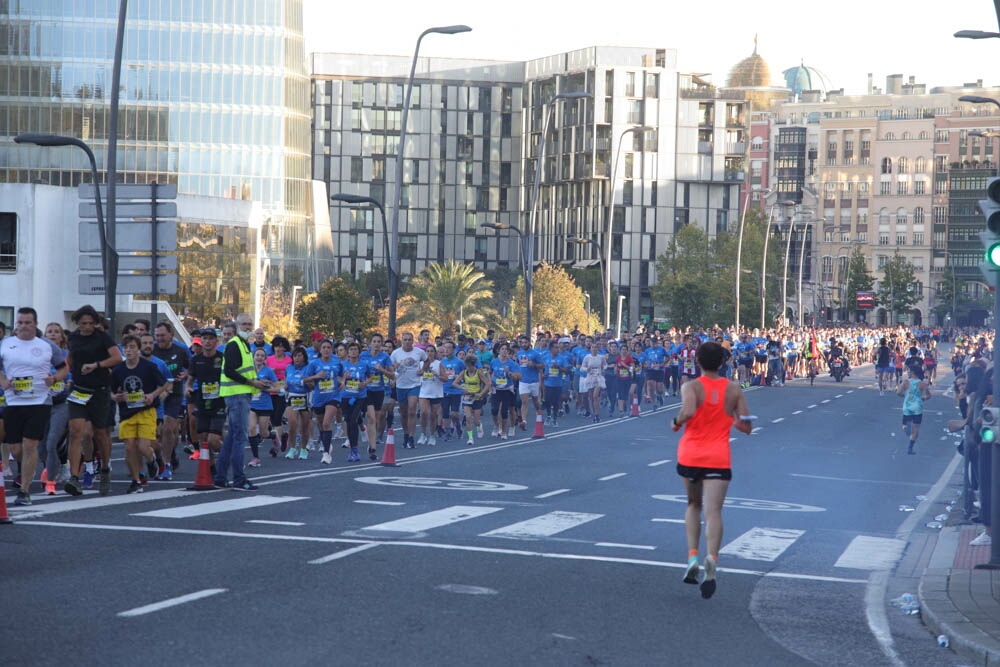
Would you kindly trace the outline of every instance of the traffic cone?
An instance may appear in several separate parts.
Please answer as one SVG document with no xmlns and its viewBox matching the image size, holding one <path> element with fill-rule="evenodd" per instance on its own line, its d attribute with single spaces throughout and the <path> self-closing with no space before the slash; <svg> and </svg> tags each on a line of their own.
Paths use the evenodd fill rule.
<svg viewBox="0 0 1000 667">
<path fill-rule="evenodd" d="M 198 468 L 193 487 L 187 487 L 187 490 L 193 490 L 198 491 L 215 489 L 212 478 L 211 469 L 210 446 L 202 445 L 199 450 Z"/>
<path fill-rule="evenodd" d="M 9 517 L 6 505 L 5 486 L 2 456 L 0 456 L 0 496 L 3 496 L 0 500 L 0 524 L 12 524 L 13 522 Z"/>
<path fill-rule="evenodd" d="M 635 417 L 640 416 L 640 412 L 639 401 L 638 397 L 633 397 L 632 402 L 632 406 L 630 416 Z"/>
<path fill-rule="evenodd" d="M 398 467 L 395 457 L 394 430 L 390 427 L 387 431 L 386 440 L 383 451 L 381 465 L 385 466 Z"/>
<path fill-rule="evenodd" d="M 536 421 L 533 436 L 534 439 L 541 439 L 545 437 L 543 426 L 543 416 L 541 412 L 537 412 L 536 415 Z"/>
</svg>

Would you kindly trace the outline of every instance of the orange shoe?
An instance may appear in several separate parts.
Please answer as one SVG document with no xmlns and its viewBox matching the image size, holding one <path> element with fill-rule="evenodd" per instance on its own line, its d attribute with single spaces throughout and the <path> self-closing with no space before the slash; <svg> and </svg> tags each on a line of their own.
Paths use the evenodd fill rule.
<svg viewBox="0 0 1000 667">
<path fill-rule="evenodd" d="M 40 476 L 39 481 L 43 484 L 47 483 L 47 469 L 43 468 L 43 469 Z"/>
<path fill-rule="evenodd" d="M 45 483 L 45 490 L 47 495 L 53 496 L 57 495 L 56 485 L 56 481 L 49 481 Z"/>
<path fill-rule="evenodd" d="M 189 456 L 189 460 L 196 461 L 200 459 L 200 450 L 196 450 L 190 455 Z"/>
</svg>

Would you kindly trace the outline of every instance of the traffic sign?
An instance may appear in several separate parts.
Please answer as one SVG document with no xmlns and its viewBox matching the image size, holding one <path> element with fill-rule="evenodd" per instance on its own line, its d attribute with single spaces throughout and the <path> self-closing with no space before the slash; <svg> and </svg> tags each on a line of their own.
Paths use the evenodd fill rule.
<svg viewBox="0 0 1000 667">
<path fill-rule="evenodd" d="M 153 255 L 120 255 L 118 265 L 119 271 L 130 271 L 153 272 Z M 79 270 L 86 272 L 102 272 L 101 255 L 80 254 L 79 259 Z M 178 267 L 177 257 L 173 255 L 158 255 L 156 259 L 156 267 L 158 271 L 176 271 Z"/>
<path fill-rule="evenodd" d="M 117 200 L 140 199 L 148 200 L 153 198 L 153 186 L 149 184 L 117 184 L 116 189 L 116 196 Z M 171 200 L 177 198 L 177 184 L 156 184 L 156 200 Z M 94 200 L 94 184 L 81 184 L 78 188 L 79 199 Z M 107 190 L 106 185 L 100 185 L 100 198 L 106 202 L 107 196 Z"/>
<path fill-rule="evenodd" d="M 127 218 L 153 218 L 153 202 L 131 202 L 129 203 L 118 203 L 116 207 L 116 221 L 121 222 Z M 160 219 L 177 217 L 177 202 L 170 202 L 156 201 L 156 217 Z M 95 202 L 82 201 L 79 205 L 79 217 L 84 218 L 97 218 L 97 208 Z M 107 203 L 102 203 L 104 213 L 107 214 Z"/>
<path fill-rule="evenodd" d="M 118 274 L 116 294 L 153 294 L 152 275 L 148 274 Z M 83 295 L 92 295 L 103 294 L 105 290 L 105 284 L 102 276 L 97 274 L 79 274 L 79 293 Z M 178 274 L 162 274 L 158 276 L 157 294 L 176 294 L 178 290 Z"/>
<path fill-rule="evenodd" d="M 116 236 L 115 249 L 120 252 L 152 252 L 152 222 L 146 222 L 119 222 L 116 226 Z M 161 252 L 171 252 L 177 250 L 177 224 L 175 220 L 157 221 L 157 250 Z M 79 252 L 100 252 L 100 241 L 99 230 L 96 222 L 79 222 Z"/>
</svg>

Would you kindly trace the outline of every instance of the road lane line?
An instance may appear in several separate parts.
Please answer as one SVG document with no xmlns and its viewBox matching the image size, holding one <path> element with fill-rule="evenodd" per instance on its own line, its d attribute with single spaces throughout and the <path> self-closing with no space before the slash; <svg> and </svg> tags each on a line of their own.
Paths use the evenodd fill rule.
<svg viewBox="0 0 1000 667">
<path fill-rule="evenodd" d="M 292 526 L 297 527 L 307 525 L 303 522 L 283 521 L 257 520 L 248 520 L 247 523 L 262 524 L 269 525 Z"/>
<path fill-rule="evenodd" d="M 26 520 L 17 522 L 22 526 L 67 528 L 121 532 L 168 534 L 190 536 L 254 539 L 269 541 L 302 542 L 332 544 L 377 544 L 387 546 L 414 548 L 425 548 L 497 555 L 508 555 L 550 558 L 554 559 L 635 565 L 683 570 L 687 567 L 686 563 L 581 554 L 572 554 L 518 549 L 449 544 L 430 542 L 377 540 L 342 537 L 325 537 L 261 533 L 254 533 L 143 526 L 133 526 L 106 524 L 84 524 L 50 521 Z M 743 574 L 758 577 L 847 584 L 867 584 L 869 579 L 863 579 L 756 570 L 726 567 L 719 570 L 732 574 Z"/>
<path fill-rule="evenodd" d="M 719 552 L 750 560 L 756 560 L 773 562 L 805 532 L 800 530 L 762 528 L 754 527 L 723 547 Z"/>
<path fill-rule="evenodd" d="M 665 460 L 661 460 L 652 462 L 646 465 L 649 467 L 654 467 L 658 466 L 663 465 L 670 462 L 670 458 Z"/>
<path fill-rule="evenodd" d="M 906 541 L 894 538 L 881 538 L 861 535 L 854 538 L 835 563 L 834 567 L 870 570 L 891 570 L 901 558 L 906 545 Z"/>
<path fill-rule="evenodd" d="M 843 394 L 837 394 L 839 395 L 835 395 L 834 399 L 835 398 L 839 399 L 839 398 L 843 397 Z"/>
<path fill-rule="evenodd" d="M 377 543 L 365 543 L 337 552 L 328 555 L 323 557 L 308 561 L 308 564 L 315 565 L 323 564 L 337 560 L 380 545 Z"/>
<path fill-rule="evenodd" d="M 802 414 L 803 410 L 797 410 L 792 413 L 794 415 Z"/>
<path fill-rule="evenodd" d="M 599 542 L 594 546 L 612 548 L 623 548 L 643 550 L 654 550 L 657 547 L 645 545 L 636 545 L 619 543 Z"/>
<path fill-rule="evenodd" d="M 481 537 L 499 537 L 522 538 L 549 537 L 572 528 L 603 517 L 603 514 L 597 514 L 561 511 L 555 511 L 480 534 Z"/>
<path fill-rule="evenodd" d="M 779 423 L 783 421 L 784 421 L 784 417 L 780 417 L 775 419 L 770 423 Z"/>
<path fill-rule="evenodd" d="M 385 506 L 401 506 L 406 504 L 405 502 L 387 501 L 369 500 L 357 499 L 353 502 L 360 504 L 367 504 Z"/>
<path fill-rule="evenodd" d="M 811 479 L 834 481 L 853 482 L 910 486 L 926 488 L 927 484 L 923 482 L 908 482 L 897 480 L 881 480 L 858 478 L 846 478 L 830 476 L 825 476 L 797 473 L 789 473 L 790 476 Z"/>
<path fill-rule="evenodd" d="M 654 518 L 650 520 L 653 522 L 664 522 L 671 523 L 684 524 L 686 520 L 682 519 L 658 518 Z"/>
<path fill-rule="evenodd" d="M 127 618 L 140 616 L 183 604 L 223 593 L 228 589 L 218 588 L 213 589 L 208 589 L 158 602 L 118 613 L 117 616 Z"/>
<path fill-rule="evenodd" d="M 465 506 L 459 505 L 411 516 L 396 520 L 368 526 L 361 528 L 360 531 L 381 531 L 415 533 L 490 514 L 504 509 L 499 507 L 487 507 Z"/>
<path fill-rule="evenodd" d="M 830 399 L 825 399 L 821 401 L 821 404 L 825 404 L 830 402 Z"/>
<path fill-rule="evenodd" d="M 211 514 L 235 511 L 264 506 L 308 499 L 308 497 L 283 496 L 253 495 L 227 500 L 164 509 L 141 513 L 130 514 L 134 516 L 164 518 L 189 518 Z"/>
<path fill-rule="evenodd" d="M 617 473 L 609 475 L 599 478 L 599 481 L 606 481 L 617 478 L 622 477 L 628 474 L 623 472 L 621 473 Z"/>
<path fill-rule="evenodd" d="M 807 409 L 817 408 L 817 404 L 813 404 L 808 406 L 807 405 Z"/>
<path fill-rule="evenodd" d="M 541 494 L 535 496 L 535 498 L 540 499 L 547 498 L 564 493 L 569 492 L 571 489 L 558 489 L 552 491 Z"/>
</svg>

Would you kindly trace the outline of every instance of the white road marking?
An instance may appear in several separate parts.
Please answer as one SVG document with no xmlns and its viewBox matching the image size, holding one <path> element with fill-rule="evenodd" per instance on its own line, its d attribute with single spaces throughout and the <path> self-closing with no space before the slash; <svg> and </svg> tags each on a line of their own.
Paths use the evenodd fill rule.
<svg viewBox="0 0 1000 667">
<path fill-rule="evenodd" d="M 797 410 L 792 413 L 794 415 L 802 414 L 803 410 Z"/>
<path fill-rule="evenodd" d="M 665 460 L 661 460 L 652 462 L 646 465 L 649 467 L 654 467 L 662 465 L 671 462 L 670 458 Z"/>
<path fill-rule="evenodd" d="M 369 500 L 357 499 L 353 502 L 360 504 L 367 504 L 385 506 L 401 506 L 407 504 L 404 502 L 387 501 Z"/>
<path fill-rule="evenodd" d="M 564 493 L 570 491 L 570 489 L 557 489 L 552 491 L 541 494 L 535 496 L 535 498 L 541 499 L 550 497 Z"/>
<path fill-rule="evenodd" d="M 755 527 L 740 536 L 720 549 L 720 553 L 731 555 L 750 560 L 774 561 L 806 531 L 798 530 L 762 528 Z"/>
<path fill-rule="evenodd" d="M 830 399 L 825 399 L 821 401 L 821 404 L 825 404 L 830 402 Z"/>
<path fill-rule="evenodd" d="M 617 473 L 609 475 L 599 478 L 599 481 L 606 481 L 617 478 L 622 477 L 628 474 L 623 472 L 621 473 Z"/>
<path fill-rule="evenodd" d="M 644 545 L 636 545 L 619 543 L 597 542 L 594 546 L 613 548 L 623 548 L 645 550 L 655 550 L 656 547 Z"/>
<path fill-rule="evenodd" d="M 303 526 L 307 524 L 301 522 L 285 521 L 254 520 L 248 520 L 247 523 L 261 524 L 270 525 L 293 526 Z"/>
<path fill-rule="evenodd" d="M 756 427 L 752 429 L 751 434 L 755 434 L 760 431 L 763 427 Z"/>
<path fill-rule="evenodd" d="M 51 521 L 24 520 L 18 523 L 25 526 L 101 530 L 107 531 L 219 537 L 277 541 L 334 544 L 376 544 L 386 546 L 413 548 L 426 548 L 498 555 L 510 555 L 579 561 L 624 564 L 684 570 L 688 564 L 661 561 L 582 554 L 573 554 L 516 549 L 411 541 L 376 541 L 365 539 L 337 537 L 338 538 L 295 535 L 282 535 L 266 533 L 247 533 L 224 531 L 107 524 L 85 524 Z M 868 579 L 849 578 L 733 568 L 719 568 L 723 572 L 769 578 L 852 584 L 868 584 Z"/>
<path fill-rule="evenodd" d="M 856 478 L 847 478 L 796 473 L 790 473 L 790 476 L 812 479 L 835 481 L 899 485 L 926 488 L 926 484 L 922 482 L 909 482 L 894 480 L 879 480 Z"/>
<path fill-rule="evenodd" d="M 493 513 L 504 509 L 499 507 L 451 506 L 451 507 L 415 515 L 388 522 L 367 526 L 359 530 L 366 532 L 371 531 L 381 531 L 414 533 Z"/>
<path fill-rule="evenodd" d="M 817 408 L 817 404 L 813 404 L 808 406 L 807 405 L 807 409 Z"/>
<path fill-rule="evenodd" d="M 212 596 L 222 593 L 227 592 L 227 589 L 219 588 L 208 589 L 158 602 L 118 613 L 117 616 L 127 618 L 140 616 L 165 609 Z"/>
<path fill-rule="evenodd" d="M 784 421 L 784 417 L 780 417 L 775 419 L 770 423 L 779 423 L 783 421 Z"/>
<path fill-rule="evenodd" d="M 904 540 L 892 538 L 882 538 L 866 536 L 859 536 L 854 538 L 835 563 L 834 567 L 850 568 L 868 570 L 889 570 L 894 567 L 901 557 L 906 545 Z"/>
<path fill-rule="evenodd" d="M 843 394 L 837 394 L 839 395 L 835 395 L 835 398 L 839 399 L 839 398 L 843 397 Z"/>
<path fill-rule="evenodd" d="M 211 497 L 221 497 L 215 492 L 210 491 L 200 492 L 193 492 L 179 489 L 175 490 L 154 491 L 136 494 L 100 497 L 95 493 L 86 493 L 80 498 L 71 498 L 65 495 L 57 496 L 58 500 L 44 506 L 32 506 L 30 513 L 22 514 L 22 518 L 36 518 L 58 513 L 80 510 L 93 509 L 159 500 L 169 500 L 186 497 L 193 498 L 212 493 Z"/>
<path fill-rule="evenodd" d="M 220 501 L 185 506 L 132 514 L 134 516 L 179 519 L 240 510 L 306 499 L 306 497 L 255 495 Z"/>
<path fill-rule="evenodd" d="M 849 390 L 845 393 L 849 394 L 853 393 L 853 390 Z"/>
<path fill-rule="evenodd" d="M 349 556 L 354 554 L 380 545 L 376 543 L 365 543 L 319 558 L 309 561 L 308 564 L 315 565 L 323 564 Z"/>
<path fill-rule="evenodd" d="M 523 538 L 548 537 L 577 526 L 603 517 L 603 514 L 596 514 L 560 511 L 555 511 L 480 534 L 483 537 L 498 537 Z"/>
<path fill-rule="evenodd" d="M 650 520 L 653 522 L 666 522 L 671 523 L 684 524 L 686 520 L 682 519 L 658 518 L 654 518 Z"/>
</svg>

